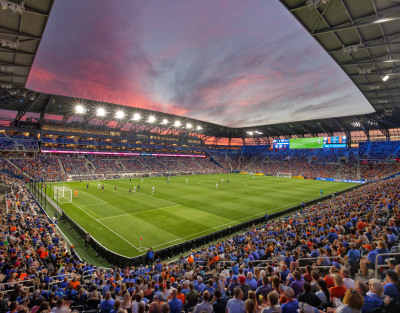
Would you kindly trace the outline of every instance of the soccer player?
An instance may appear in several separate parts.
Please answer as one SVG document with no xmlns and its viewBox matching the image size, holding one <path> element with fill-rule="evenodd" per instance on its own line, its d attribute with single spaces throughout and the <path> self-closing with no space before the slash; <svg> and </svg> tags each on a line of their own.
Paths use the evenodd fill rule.
<svg viewBox="0 0 400 313">
<path fill-rule="evenodd" d="M 153 185 L 152 190 L 152 196 L 154 194 L 155 188 Z"/>
<path fill-rule="evenodd" d="M 89 187 L 89 183 L 87 183 L 86 189 L 87 191 Z"/>
<path fill-rule="evenodd" d="M 323 194 L 323 190 L 321 188 L 320 193 L 321 197 Z"/>
<path fill-rule="evenodd" d="M 186 179 L 186 184 L 188 184 L 188 179 Z"/>
<path fill-rule="evenodd" d="M 143 183 L 143 178 L 141 178 L 141 183 Z"/>
<path fill-rule="evenodd" d="M 221 180 L 221 183 L 223 183 L 223 177 Z"/>
<path fill-rule="evenodd" d="M 134 192 L 136 192 L 136 186 L 134 186 Z"/>
<path fill-rule="evenodd" d="M 140 188 L 140 184 L 138 184 L 138 191 Z"/>
<path fill-rule="evenodd" d="M 130 183 L 132 181 L 132 177 L 130 175 Z"/>
<path fill-rule="evenodd" d="M 229 179 L 227 179 L 227 183 L 229 183 Z"/>
<path fill-rule="evenodd" d="M 74 192 L 74 197 L 77 198 L 78 196 L 78 191 L 76 188 Z"/>
<path fill-rule="evenodd" d="M 102 191 L 103 193 L 104 191 L 104 183 L 101 187 Z"/>
<path fill-rule="evenodd" d="M 129 193 L 132 193 L 132 188 L 130 186 L 129 191 Z"/>
<path fill-rule="evenodd" d="M 216 183 L 216 189 L 218 189 L 218 183 Z"/>
<path fill-rule="evenodd" d="M 115 185 L 114 192 L 118 191 L 117 190 L 117 185 Z"/>
</svg>

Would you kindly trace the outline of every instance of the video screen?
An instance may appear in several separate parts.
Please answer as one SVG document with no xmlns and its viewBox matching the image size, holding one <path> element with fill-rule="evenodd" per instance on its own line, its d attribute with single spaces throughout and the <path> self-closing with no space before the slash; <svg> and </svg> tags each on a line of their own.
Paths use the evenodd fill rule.
<svg viewBox="0 0 400 313">
<path fill-rule="evenodd" d="M 290 139 L 289 149 L 311 149 L 324 148 L 324 137 L 313 137 L 311 138 L 296 138 Z"/>
</svg>

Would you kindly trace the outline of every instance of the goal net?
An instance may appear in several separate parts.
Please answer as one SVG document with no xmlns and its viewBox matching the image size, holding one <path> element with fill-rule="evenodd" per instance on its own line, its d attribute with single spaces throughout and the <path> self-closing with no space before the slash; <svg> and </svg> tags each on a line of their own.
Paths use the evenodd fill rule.
<svg viewBox="0 0 400 313">
<path fill-rule="evenodd" d="M 277 175 L 277 177 L 290 178 L 292 178 L 292 173 L 278 172 Z"/>
<path fill-rule="evenodd" d="M 72 201 L 72 190 L 64 186 L 54 186 L 53 193 L 53 197 L 57 202 L 61 204 L 64 203 L 71 203 Z"/>
</svg>

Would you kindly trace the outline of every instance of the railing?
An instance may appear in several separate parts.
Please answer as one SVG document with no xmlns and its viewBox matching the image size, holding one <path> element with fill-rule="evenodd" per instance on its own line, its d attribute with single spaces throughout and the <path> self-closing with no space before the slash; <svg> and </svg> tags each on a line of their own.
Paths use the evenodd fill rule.
<svg viewBox="0 0 400 313">
<path fill-rule="evenodd" d="M 21 285 L 25 288 L 33 288 L 33 291 L 35 291 L 35 281 L 34 279 L 30 279 L 30 280 L 17 281 L 9 283 L 1 283 L 1 285 L 2 291 L 6 292 L 4 293 L 10 292 L 15 290 L 14 285 Z M 7 290 L 4 290 L 7 286 L 11 286 L 13 287 Z M 30 286 L 27 285 L 30 283 L 32 283 L 32 285 Z"/>
<path fill-rule="evenodd" d="M 389 267 L 389 265 L 388 264 L 384 264 L 380 265 L 378 264 L 378 260 L 379 256 L 389 256 L 400 255 L 400 252 L 395 252 L 397 253 L 386 253 L 378 254 L 375 259 L 375 268 L 374 277 L 377 278 L 378 278 L 378 273 L 379 269 L 385 267 Z"/>
<path fill-rule="evenodd" d="M 42 206 L 39 199 L 41 199 L 42 201 L 41 202 L 43 203 L 43 196 L 45 194 L 36 184 L 31 184 L 30 188 L 28 188 L 28 191 L 32 194 L 33 194 L 35 201 L 41 210 L 46 216 L 51 223 L 53 223 L 53 221 L 46 211 Z M 71 248 L 72 244 L 62 231 L 56 223 L 55 226 L 58 234 L 62 235 L 63 239 L 68 243 L 68 247 L 64 247 L 69 250 L 72 254 Z M 82 260 L 82 259 L 75 250 L 74 253 L 78 258 L 78 259 Z M 32 192 L 32 191 L 34 187 L 37 192 L 37 198 L 35 192 Z M 45 200 L 47 196 L 48 195 L 45 195 Z M 48 202 L 44 201 L 46 205 L 47 203 Z"/>
<path fill-rule="evenodd" d="M 298 259 L 298 263 L 299 265 L 301 261 L 307 261 L 323 259 L 345 259 L 340 256 L 336 256 L 326 257 L 328 256 L 324 257 L 319 256 L 317 257 L 304 258 L 300 258 Z M 328 265 L 322 266 L 324 265 L 318 266 L 313 266 L 313 268 L 328 268 L 332 267 L 332 264 Z M 302 269 L 306 268 L 306 266 L 299 266 L 300 269 Z"/>
</svg>

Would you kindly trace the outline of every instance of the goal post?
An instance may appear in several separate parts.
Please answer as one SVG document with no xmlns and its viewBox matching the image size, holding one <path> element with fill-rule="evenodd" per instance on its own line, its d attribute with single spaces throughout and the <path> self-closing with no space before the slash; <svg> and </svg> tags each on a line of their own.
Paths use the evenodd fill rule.
<svg viewBox="0 0 400 313">
<path fill-rule="evenodd" d="M 288 178 L 292 178 L 292 173 L 284 172 L 278 172 L 277 175 L 277 177 Z"/>
<path fill-rule="evenodd" d="M 54 186 L 53 189 L 53 197 L 57 202 L 61 204 L 66 203 L 72 203 L 72 191 L 70 188 L 63 186 Z"/>
</svg>

